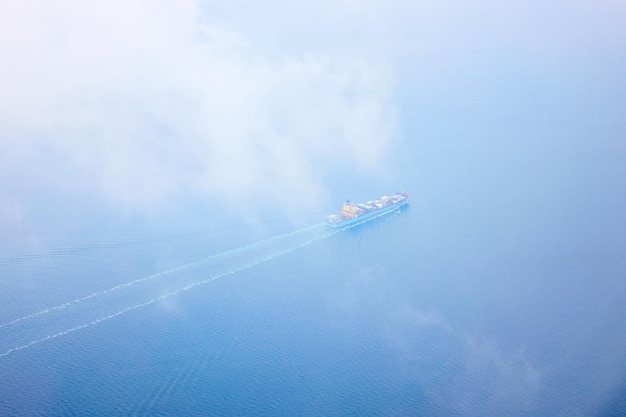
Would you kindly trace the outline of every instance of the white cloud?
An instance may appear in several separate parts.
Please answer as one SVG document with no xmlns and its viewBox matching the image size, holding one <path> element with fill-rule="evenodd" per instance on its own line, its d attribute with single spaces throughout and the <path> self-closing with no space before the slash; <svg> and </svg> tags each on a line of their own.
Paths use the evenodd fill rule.
<svg viewBox="0 0 626 417">
<path fill-rule="evenodd" d="M 258 47 L 252 34 L 225 24 L 192 1 L 117 0 L 108 2 L 39 1 L 5 2 L 0 8 L 0 55 L 4 64 L 0 69 L 0 140 L 5 151 L 0 158 L 0 174 L 24 181 L 50 182 L 57 175 L 58 182 L 93 189 L 111 201 L 125 206 L 140 207 L 158 202 L 181 189 L 200 190 L 238 203 L 240 195 L 267 195 L 288 205 L 297 200 L 313 204 L 324 192 L 323 171 L 334 163 L 346 163 L 358 168 L 375 169 L 395 131 L 392 72 L 386 62 L 365 54 L 347 54 L 339 51 L 289 53 Z M 68 168 L 63 179 L 48 159 L 50 152 L 64 161 Z"/>
<path fill-rule="evenodd" d="M 416 374 L 416 378 L 421 378 L 423 370 L 432 366 L 431 362 L 446 357 L 449 362 L 445 366 L 456 368 L 454 372 L 442 376 L 442 383 L 437 391 L 433 393 L 432 400 L 442 409 L 453 415 L 526 415 L 540 409 L 540 396 L 546 387 L 546 369 L 539 366 L 534 358 L 527 354 L 522 347 L 512 350 L 505 349 L 497 339 L 474 332 L 467 332 L 436 310 L 421 311 L 410 303 L 397 303 L 396 309 L 389 314 L 384 329 L 385 336 L 396 350 L 405 357 L 407 362 L 413 365 L 405 370 Z M 430 349 L 434 343 L 439 348 L 450 349 L 448 353 L 438 352 L 434 355 Z M 450 352 L 458 352 L 463 354 L 456 359 Z"/>
<path fill-rule="evenodd" d="M 416 100 L 439 100 L 438 106 L 448 106 L 459 90 L 488 94 L 501 77 L 515 77 L 521 63 L 560 80 L 573 70 L 602 74 L 623 39 L 623 8 L 615 3 L 600 6 L 577 0 L 564 10 L 559 6 L 518 2 L 506 5 L 490 0 L 480 0 L 461 5 L 454 3 L 417 3 L 404 1 L 268 2 L 261 7 L 247 1 L 209 2 L 186 0 L 118 0 L 95 2 L 25 0 L 0 4 L 0 164 L 0 178 L 9 178 L 21 189 L 44 185 L 89 190 L 111 202 L 133 208 L 151 206 L 181 190 L 240 203 L 242 194 L 253 198 L 263 194 L 287 207 L 295 201 L 310 205 L 326 193 L 330 183 L 329 173 L 336 165 L 370 178 L 385 171 L 385 153 L 398 131 L 394 91 L 396 82 Z M 14 193 L 4 191 L 13 204 L 23 204 Z M 411 109 L 405 109 L 405 120 L 411 120 Z"/>
<path fill-rule="evenodd" d="M 541 408 L 540 395 L 545 386 L 546 370 L 538 367 L 528 355 L 521 349 L 514 351 L 509 351 L 499 346 L 496 340 L 475 335 L 466 335 L 464 346 L 465 362 L 454 378 L 450 392 L 446 393 L 442 399 L 458 413 L 465 415 L 527 415 L 536 411 Z"/>
</svg>

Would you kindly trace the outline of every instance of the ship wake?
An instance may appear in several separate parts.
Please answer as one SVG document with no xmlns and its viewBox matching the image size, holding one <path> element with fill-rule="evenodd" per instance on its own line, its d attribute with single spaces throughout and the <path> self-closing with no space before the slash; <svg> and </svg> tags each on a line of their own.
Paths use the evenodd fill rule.
<svg viewBox="0 0 626 417">
<path fill-rule="evenodd" d="M 196 288 L 215 280 L 229 276 L 287 254 L 291 253 L 343 230 L 329 229 L 323 224 L 318 224 L 276 236 L 254 243 L 207 257 L 175 268 L 163 271 L 103 290 L 33 313 L 0 324 L 0 358 L 17 352 L 115 318 L 129 312 L 158 303 L 168 298 Z"/>
</svg>

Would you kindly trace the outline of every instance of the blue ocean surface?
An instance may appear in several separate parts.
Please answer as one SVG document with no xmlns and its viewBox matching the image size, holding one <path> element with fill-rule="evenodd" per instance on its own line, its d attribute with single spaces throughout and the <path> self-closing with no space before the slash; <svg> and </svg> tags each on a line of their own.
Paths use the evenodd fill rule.
<svg viewBox="0 0 626 417">
<path fill-rule="evenodd" d="M 457 218 L 458 228 L 425 221 L 426 205 L 415 204 L 399 212 L 347 230 L 330 231 L 317 222 L 292 228 L 278 221 L 257 229 L 241 225 L 200 233 L 101 241 L 81 235 L 69 247 L 6 255 L 0 262 L 1 275 L 13 277 L 1 291 L 0 415 L 15 416 L 121 415 L 240 416 L 391 416 L 523 416 L 613 415 L 624 406 L 618 386 L 626 353 L 626 336 L 614 319 L 624 319 L 624 309 L 618 309 L 620 283 L 614 274 L 618 252 L 550 253 L 532 232 L 500 246 Z M 608 269 L 605 275 L 589 281 L 589 269 L 597 270 L 600 263 Z"/>
</svg>

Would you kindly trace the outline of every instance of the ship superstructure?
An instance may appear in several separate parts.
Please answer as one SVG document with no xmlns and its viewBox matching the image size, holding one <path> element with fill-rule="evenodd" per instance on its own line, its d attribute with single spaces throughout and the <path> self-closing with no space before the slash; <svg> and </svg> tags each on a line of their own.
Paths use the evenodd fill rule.
<svg viewBox="0 0 626 417">
<path fill-rule="evenodd" d="M 379 199 L 369 201 L 365 203 L 351 203 L 349 200 L 344 203 L 340 212 L 326 217 L 326 223 L 332 227 L 341 227 L 363 222 L 369 219 L 383 215 L 393 211 L 408 203 L 409 193 L 402 192 L 387 196 L 383 196 Z"/>
</svg>

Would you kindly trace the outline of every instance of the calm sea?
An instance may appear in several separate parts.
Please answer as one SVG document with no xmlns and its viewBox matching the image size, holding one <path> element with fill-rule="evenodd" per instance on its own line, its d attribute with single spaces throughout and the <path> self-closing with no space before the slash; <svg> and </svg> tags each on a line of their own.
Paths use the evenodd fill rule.
<svg viewBox="0 0 626 417">
<path fill-rule="evenodd" d="M 457 218 L 452 226 L 424 221 L 423 208 L 415 206 L 389 217 L 333 234 L 321 228 L 290 228 L 275 223 L 256 229 L 241 225 L 205 233 L 102 240 L 81 236 L 68 247 L 5 254 L 0 263 L 3 284 L 0 311 L 0 416 L 109 416 L 113 415 L 210 416 L 565 416 L 616 415 L 622 409 L 626 335 L 623 329 L 624 309 L 619 306 L 623 286 L 616 270 L 620 250 L 563 251 L 542 234 L 520 233 L 518 239 L 504 238 Z"/>
</svg>

